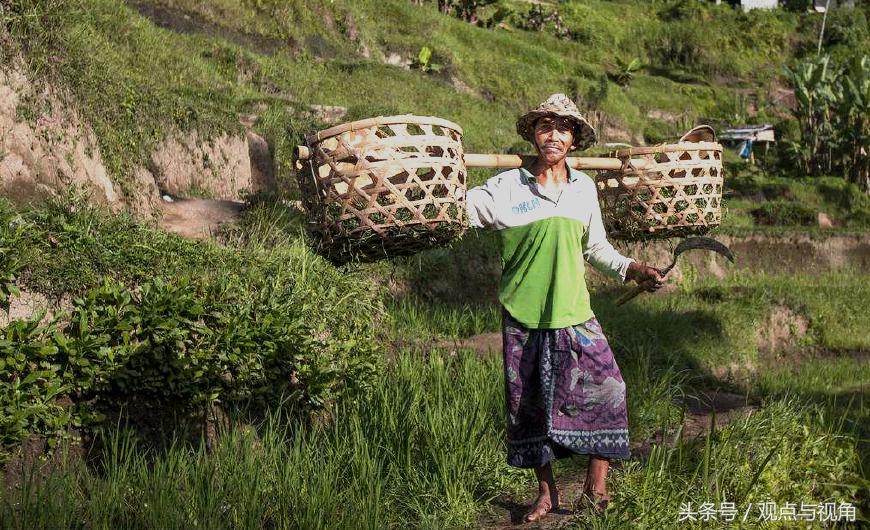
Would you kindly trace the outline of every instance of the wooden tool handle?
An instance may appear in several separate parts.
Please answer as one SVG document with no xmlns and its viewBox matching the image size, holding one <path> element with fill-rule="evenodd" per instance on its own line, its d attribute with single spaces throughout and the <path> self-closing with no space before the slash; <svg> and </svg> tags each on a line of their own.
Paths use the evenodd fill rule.
<svg viewBox="0 0 870 530">
<path fill-rule="evenodd" d="M 631 290 L 621 296 L 616 302 L 616 306 L 621 306 L 643 292 L 648 289 L 641 284 L 639 284 Z M 662 278 L 666 278 L 670 271 L 672 270 L 676 263 L 676 255 L 669 266 L 664 269 L 657 269 Z"/>
<path fill-rule="evenodd" d="M 631 300 L 647 289 L 644 286 L 639 284 L 631 290 L 624 294 L 616 301 L 616 305 L 620 306 Z"/>
<path fill-rule="evenodd" d="M 463 158 L 466 167 L 495 168 L 519 168 L 532 162 L 536 159 L 536 155 L 513 155 L 491 154 L 465 154 Z M 618 158 L 596 157 L 568 157 L 566 161 L 569 166 L 575 169 L 582 170 L 586 169 L 593 170 L 621 170 L 624 166 L 623 160 Z M 632 166 L 638 169 L 642 169 L 648 164 L 642 160 L 632 160 Z"/>
<path fill-rule="evenodd" d="M 492 168 L 518 168 L 528 164 L 536 158 L 534 155 L 475 154 L 464 154 L 463 161 L 467 167 Z M 622 159 L 603 157 L 568 157 L 566 161 L 570 167 L 580 170 L 621 170 L 625 165 Z M 297 146 L 294 151 L 295 159 L 300 160 L 307 160 L 311 158 L 311 150 L 306 146 Z M 637 169 L 644 169 L 649 163 L 644 160 L 631 160 L 631 166 Z"/>
</svg>

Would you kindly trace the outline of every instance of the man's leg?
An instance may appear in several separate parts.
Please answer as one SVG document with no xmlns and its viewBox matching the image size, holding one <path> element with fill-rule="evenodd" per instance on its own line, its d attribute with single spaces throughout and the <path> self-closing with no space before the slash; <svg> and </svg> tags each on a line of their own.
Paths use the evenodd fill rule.
<svg viewBox="0 0 870 530">
<path fill-rule="evenodd" d="M 603 509 L 609 499 L 606 482 L 609 468 L 609 459 L 596 455 L 591 455 L 584 485 L 584 494 L 595 503 L 597 508 Z M 601 501 L 605 503 L 603 506 L 600 505 Z"/>
<path fill-rule="evenodd" d="M 559 498 L 551 465 L 549 462 L 541 466 L 534 469 L 539 488 L 539 494 L 532 509 L 525 517 L 525 521 L 534 521 L 539 519 L 551 511 L 559 508 Z"/>
</svg>

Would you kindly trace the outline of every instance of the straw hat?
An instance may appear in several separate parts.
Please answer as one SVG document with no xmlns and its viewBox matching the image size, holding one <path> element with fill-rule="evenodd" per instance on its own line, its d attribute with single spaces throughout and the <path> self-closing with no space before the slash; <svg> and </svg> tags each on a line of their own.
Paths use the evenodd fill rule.
<svg viewBox="0 0 870 530">
<path fill-rule="evenodd" d="M 555 116 L 568 118 L 575 124 L 574 131 L 574 141 L 571 150 L 583 150 L 594 144 L 596 140 L 596 134 L 594 129 L 580 112 L 574 102 L 564 94 L 553 94 L 535 109 L 526 113 L 519 118 L 516 126 L 518 134 L 526 140 L 534 144 L 534 124 L 537 119 L 544 116 Z"/>
</svg>

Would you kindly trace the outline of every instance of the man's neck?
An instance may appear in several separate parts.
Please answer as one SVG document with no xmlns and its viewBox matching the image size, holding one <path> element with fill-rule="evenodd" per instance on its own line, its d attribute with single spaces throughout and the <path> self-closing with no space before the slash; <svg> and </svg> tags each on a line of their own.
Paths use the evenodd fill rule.
<svg viewBox="0 0 870 530">
<path fill-rule="evenodd" d="M 568 181 L 568 168 L 564 159 L 551 166 L 538 159 L 533 166 L 531 172 L 535 177 L 539 186 L 547 188 L 558 188 L 564 186 Z"/>
</svg>

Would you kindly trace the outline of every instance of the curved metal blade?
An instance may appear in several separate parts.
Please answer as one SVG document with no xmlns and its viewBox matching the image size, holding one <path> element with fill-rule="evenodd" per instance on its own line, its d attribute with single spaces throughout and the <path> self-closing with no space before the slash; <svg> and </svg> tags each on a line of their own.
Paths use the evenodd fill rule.
<svg viewBox="0 0 870 530">
<path fill-rule="evenodd" d="M 734 263 L 734 256 L 731 250 L 724 244 L 712 238 L 701 236 L 687 238 L 681 241 L 676 247 L 674 251 L 674 260 L 685 251 L 697 249 L 707 250 L 715 252 L 727 258 L 730 262 Z"/>
</svg>

